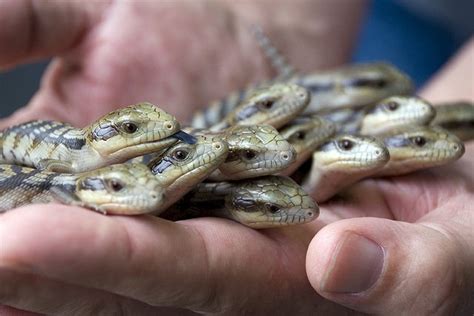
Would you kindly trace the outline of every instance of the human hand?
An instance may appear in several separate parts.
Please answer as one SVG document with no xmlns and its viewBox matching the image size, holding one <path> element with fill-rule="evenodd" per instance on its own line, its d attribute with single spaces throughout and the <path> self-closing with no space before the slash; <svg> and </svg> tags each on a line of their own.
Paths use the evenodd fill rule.
<svg viewBox="0 0 474 316">
<path fill-rule="evenodd" d="M 347 219 L 328 225 L 319 232 L 310 244 L 306 261 L 307 273 L 313 287 L 325 298 L 363 312 L 388 315 L 418 315 L 471 314 L 474 310 L 474 276 L 472 270 L 474 259 L 474 142 L 467 143 L 465 156 L 454 164 L 400 177 L 365 181 L 353 187 L 347 194 L 344 202 L 330 203 L 321 219 L 327 223 L 346 218 L 372 216 L 368 218 Z M 474 37 L 461 51 L 430 83 L 421 93 L 426 99 L 436 102 L 474 99 L 472 75 L 474 47 Z"/>
<path fill-rule="evenodd" d="M 7 121 L 0 121 L 0 127 L 37 118 L 57 119 L 81 126 L 118 107 L 144 101 L 148 101 L 159 105 L 182 120 L 188 119 L 196 106 L 224 96 L 232 90 L 269 76 L 269 67 L 250 31 L 250 25 L 257 23 L 263 26 L 276 42 L 301 69 L 314 69 L 334 66 L 348 59 L 355 34 L 362 0 L 346 5 L 333 5 L 305 0 L 294 6 L 283 0 L 273 1 L 243 2 L 207 0 L 196 2 L 188 0 L 178 1 L 129 1 L 113 0 L 88 2 L 40 1 L 27 0 L 17 1 L 0 1 L 0 18 L 3 26 L 0 30 L 0 69 L 41 58 L 54 57 L 42 80 L 41 87 L 29 104 Z"/>
<path fill-rule="evenodd" d="M 28 106 L 0 123 L 0 128 L 37 118 L 47 118 L 65 121 L 81 126 L 118 106 L 148 100 L 164 106 L 172 104 L 174 114 L 182 119 L 190 116 L 189 107 L 176 105 L 195 105 L 227 94 L 230 90 L 262 77 L 267 70 L 254 40 L 248 30 L 249 25 L 258 21 L 301 70 L 335 66 L 348 58 L 352 42 L 349 38 L 356 33 L 357 14 L 347 15 L 361 5 L 359 0 L 348 5 L 337 6 L 309 1 L 281 11 L 281 6 L 289 7 L 287 1 L 250 3 L 234 6 L 232 1 L 215 1 L 159 3 L 115 1 L 96 3 L 56 2 L 4 1 L 0 3 L 0 19 L 6 27 L 0 28 L 0 67 L 4 68 L 35 59 L 56 56 L 44 77 L 40 89 Z M 304 252 L 314 229 L 309 227 L 308 235 L 298 230 L 281 230 L 273 237 L 270 229 L 266 236 L 224 220 L 205 219 L 175 224 L 151 217 L 131 218 L 105 217 L 76 208 L 56 205 L 26 207 L 0 216 L 0 230 L 11 237 L 2 240 L 0 251 L 1 283 L 0 302 L 36 312 L 76 314 L 123 311 L 132 314 L 156 313 L 158 309 L 145 304 L 182 306 L 200 310 L 267 310 L 273 303 L 272 297 L 265 297 L 266 304 L 245 304 L 247 291 L 240 287 L 256 287 L 253 292 L 261 297 L 270 284 L 289 284 L 277 294 L 287 303 L 292 289 L 296 289 L 306 297 L 316 297 L 311 306 L 319 300 L 304 275 Z M 69 271 L 78 276 L 83 271 L 95 285 L 68 284 L 66 278 L 50 276 L 36 269 L 43 264 L 54 268 L 45 259 L 68 265 Z M 273 255 L 269 268 L 248 269 L 263 252 Z M 258 239 L 249 251 L 244 246 L 238 253 L 229 253 L 222 241 L 253 244 Z M 298 267 L 287 266 L 277 256 L 292 256 L 297 253 Z M 225 292 L 215 296 L 228 273 L 234 282 Z M 121 285 L 101 281 L 96 269 L 109 271 L 108 281 L 120 280 Z M 38 243 L 16 244 L 42 235 L 41 250 Z M 290 250 L 276 243 L 280 239 L 292 240 Z M 133 255 L 136 245 L 128 244 L 129 236 L 135 236 L 139 255 Z M 127 270 L 125 278 L 117 277 L 117 268 Z M 76 248 L 82 248 L 90 252 L 84 258 Z M 105 288 L 99 289 L 94 283 L 100 282 Z M 163 256 L 161 264 L 154 255 Z M 281 279 L 276 274 L 280 269 L 282 273 Z M 82 256 L 84 263 L 75 261 Z"/>
<path fill-rule="evenodd" d="M 320 220 L 330 224 L 322 229 L 311 242 L 306 260 L 306 268 L 310 282 L 319 294 L 332 301 L 363 312 L 388 315 L 418 314 L 463 314 L 473 310 L 474 276 L 471 271 L 474 261 L 474 215 L 472 206 L 474 202 L 474 142 L 467 144 L 464 157 L 452 165 L 398 177 L 363 181 L 347 192 L 343 201 L 332 202 L 327 205 Z"/>
</svg>

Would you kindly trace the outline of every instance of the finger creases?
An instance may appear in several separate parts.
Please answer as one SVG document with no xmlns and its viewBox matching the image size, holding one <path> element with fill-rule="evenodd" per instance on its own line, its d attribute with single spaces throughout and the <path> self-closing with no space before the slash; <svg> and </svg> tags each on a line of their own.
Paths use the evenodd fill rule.
<svg viewBox="0 0 474 316">
<path fill-rule="evenodd" d="M 233 286 L 242 288 L 249 279 L 255 281 L 269 279 L 276 273 L 271 263 L 277 261 L 278 256 L 271 245 L 274 241 L 238 224 L 218 219 L 209 219 L 220 223 L 204 226 L 174 223 L 150 216 L 129 217 L 115 216 L 105 216 L 78 208 L 51 204 L 28 206 L 0 216 L 0 235 L 2 239 L 0 250 L 0 269 L 38 275 L 71 284 L 102 290 L 156 306 L 176 306 L 205 311 L 218 311 L 235 299 L 228 287 Z M 254 259 L 258 254 L 264 254 L 271 262 L 267 265 L 255 265 Z M 251 240 L 256 236 L 265 240 L 269 245 L 251 247 Z M 255 288 L 239 294 L 246 297 L 250 291 L 260 291 Z M 223 280 L 229 280 L 222 285 Z"/>
<path fill-rule="evenodd" d="M 386 219 L 369 218 L 347 219 L 327 226 L 321 230 L 313 240 L 308 250 L 306 265 L 308 277 L 314 289 L 325 298 L 362 312 L 388 315 L 415 314 L 443 315 L 455 312 L 464 301 L 469 280 L 467 267 L 472 266 L 472 259 L 457 240 L 427 225 L 399 222 Z"/>
<path fill-rule="evenodd" d="M 28 207 L 0 216 L 0 234 L 2 238 L 2 246 L 0 250 L 0 266 L 19 271 L 37 274 L 77 284 L 110 291 L 152 304 L 178 301 L 185 291 L 192 291 L 196 294 L 203 293 L 202 289 L 197 290 L 196 285 L 207 283 L 207 274 L 206 254 L 199 239 L 193 236 L 193 231 L 186 229 L 182 226 L 150 217 L 125 218 L 102 215 L 70 207 L 51 205 Z"/>
<path fill-rule="evenodd" d="M 19 63 L 52 56 L 61 53 L 75 45 L 84 34 L 109 1 L 92 4 L 54 0 L 49 1 L 18 0 L 20 1 L 0 1 L 0 20 L 2 24 L 0 31 L 0 67 L 12 66 Z"/>
</svg>

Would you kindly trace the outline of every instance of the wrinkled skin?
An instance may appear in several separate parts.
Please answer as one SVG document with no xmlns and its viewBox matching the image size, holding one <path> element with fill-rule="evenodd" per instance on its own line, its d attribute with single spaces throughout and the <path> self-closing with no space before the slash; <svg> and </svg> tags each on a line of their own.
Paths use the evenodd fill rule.
<svg viewBox="0 0 474 316">
<path fill-rule="evenodd" d="M 29 315 L 16 309 L 52 314 L 106 314 L 145 315 L 185 313 L 183 309 L 164 308 L 170 306 L 204 312 L 232 314 L 276 312 L 282 314 L 352 313 L 346 307 L 361 311 L 387 314 L 452 313 L 457 308 L 471 309 L 463 299 L 473 292 L 474 237 L 472 232 L 474 193 L 472 168 L 474 145 L 467 145 L 465 157 L 452 165 L 401 177 L 365 181 L 355 186 L 340 199 L 322 206 L 320 219 L 304 226 L 256 231 L 230 221 L 214 218 L 201 218 L 174 223 L 149 216 L 134 217 L 104 216 L 78 208 L 57 205 L 29 206 L 0 216 L 0 302 L 5 305 L 0 311 Z M 166 7 L 131 10 L 127 4 L 103 6 L 107 13 L 100 20 L 88 17 L 88 27 L 79 27 L 81 19 L 67 19 L 81 31 L 81 37 L 61 34 L 70 26 L 37 33 L 34 42 L 27 46 L 12 40 L 10 50 L 0 50 L 0 65 L 10 65 L 40 56 L 60 54 L 43 78 L 42 87 L 29 106 L 2 122 L 1 126 L 38 117 L 68 120 L 81 125 L 121 104 L 133 103 L 138 98 L 161 104 L 191 104 L 193 100 L 207 101 L 266 71 L 258 67 L 253 74 L 242 74 L 243 69 L 253 69 L 250 39 L 234 44 L 243 46 L 242 55 L 226 52 L 200 53 L 182 46 L 190 28 L 210 37 L 200 40 L 225 51 L 229 46 L 219 42 L 206 41 L 216 35 L 205 32 L 227 32 L 231 39 L 239 38 L 221 18 L 233 12 L 226 9 L 227 3 L 212 7 L 212 14 L 201 4 L 181 3 L 171 9 Z M 340 241 L 352 241 L 347 236 L 349 230 L 376 242 L 385 249 L 385 265 L 381 276 L 372 289 L 355 295 L 333 293 L 348 275 L 353 275 L 357 256 L 346 245 L 338 246 Z M 158 44 L 160 24 L 146 15 L 153 10 L 184 20 L 173 24 L 189 27 L 165 49 L 183 53 L 186 72 L 176 64 L 180 56 L 160 54 L 166 50 Z M 28 16 L 20 7 L 25 3 L 18 1 L 0 3 L 0 20 L 5 21 L 2 12 L 10 12 L 12 28 L 20 29 L 22 18 L 11 13 Z M 215 55 L 226 60 L 225 72 L 206 77 L 205 68 L 212 62 L 204 57 Z M 130 23 L 130 28 L 119 38 L 101 43 L 100 38 L 124 22 Z M 0 45 L 4 46 L 8 37 L 4 27 L 0 31 Z M 39 10 L 35 18 L 47 29 L 47 21 L 39 18 L 46 13 Z M 190 108 L 176 107 L 182 114 L 170 112 L 183 118 Z M 208 15 L 221 17 L 211 21 L 201 21 Z M 157 36 L 141 36 L 145 28 Z M 134 43 L 133 49 L 124 49 L 130 42 Z M 129 51 L 136 51 L 139 56 L 129 56 Z M 290 60 L 298 60 L 292 53 L 290 48 Z M 68 10 L 79 10 L 71 4 Z M 192 62 L 204 58 L 200 64 Z"/>
</svg>

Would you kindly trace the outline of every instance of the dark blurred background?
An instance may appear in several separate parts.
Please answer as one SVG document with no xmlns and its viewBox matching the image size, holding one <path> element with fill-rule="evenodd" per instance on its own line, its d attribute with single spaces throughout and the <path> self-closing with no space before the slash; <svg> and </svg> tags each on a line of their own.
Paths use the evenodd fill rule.
<svg viewBox="0 0 474 316">
<path fill-rule="evenodd" d="M 474 32 L 474 0 L 374 0 L 370 2 L 366 18 L 361 30 L 359 43 L 355 50 L 353 57 L 353 62 L 380 60 L 389 61 L 411 75 L 419 88 Z M 26 104 L 38 87 L 41 75 L 47 65 L 47 61 L 39 63 L 21 66 L 7 72 L 0 73 L 0 117 L 4 117 L 10 114 L 16 109 Z"/>
</svg>

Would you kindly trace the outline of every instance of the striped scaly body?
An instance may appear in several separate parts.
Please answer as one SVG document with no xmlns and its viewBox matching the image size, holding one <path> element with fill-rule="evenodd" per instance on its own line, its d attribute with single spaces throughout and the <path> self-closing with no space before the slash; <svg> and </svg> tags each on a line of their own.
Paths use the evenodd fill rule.
<svg viewBox="0 0 474 316">
<path fill-rule="evenodd" d="M 290 82 L 295 83 L 311 91 L 311 101 L 304 113 L 325 113 L 340 109 L 359 108 L 373 104 L 387 97 L 394 95 L 408 95 L 413 93 L 413 84 L 408 76 L 388 63 L 377 62 L 364 64 L 357 64 L 344 66 L 331 70 L 318 72 L 306 75 L 297 74 L 296 70 L 288 63 L 286 58 L 281 54 L 261 28 L 257 27 L 253 31 L 256 41 L 277 72 L 277 76 L 274 80 L 278 82 Z"/>
<path fill-rule="evenodd" d="M 436 116 L 431 125 L 439 126 L 448 130 L 454 134 L 462 140 L 467 141 L 474 139 L 474 102 L 464 101 L 457 102 L 440 104 L 435 106 L 436 112 Z"/>
<path fill-rule="evenodd" d="M 227 98 L 221 101 L 215 102 L 201 112 L 195 114 L 191 125 L 196 128 L 204 128 L 214 131 L 219 131 L 237 125 L 253 125 L 264 124 L 271 125 L 278 128 L 290 121 L 303 111 L 309 102 L 309 92 L 305 89 L 297 85 L 285 83 L 269 84 L 264 83 L 242 91 L 232 94 Z"/>
<path fill-rule="evenodd" d="M 17 164 L 60 172 L 81 172 L 98 168 L 111 164 L 123 162 L 131 158 L 161 149 L 171 145 L 177 141 L 176 137 L 181 137 L 183 133 L 179 133 L 180 125 L 174 117 L 149 103 L 141 103 L 111 112 L 85 128 L 76 128 L 67 124 L 51 121 L 33 121 L 8 128 L 0 133 L 0 163 L 8 163 Z"/>
<path fill-rule="evenodd" d="M 56 202 L 85 207 L 102 213 L 126 215 L 131 215 L 149 213 L 158 207 L 164 201 L 163 190 L 159 182 L 152 174 L 148 167 L 142 164 L 129 164 L 125 165 L 114 165 L 82 173 L 72 174 L 58 173 L 13 165 L 0 165 L 0 213 L 22 206 L 30 204 Z"/>
</svg>

